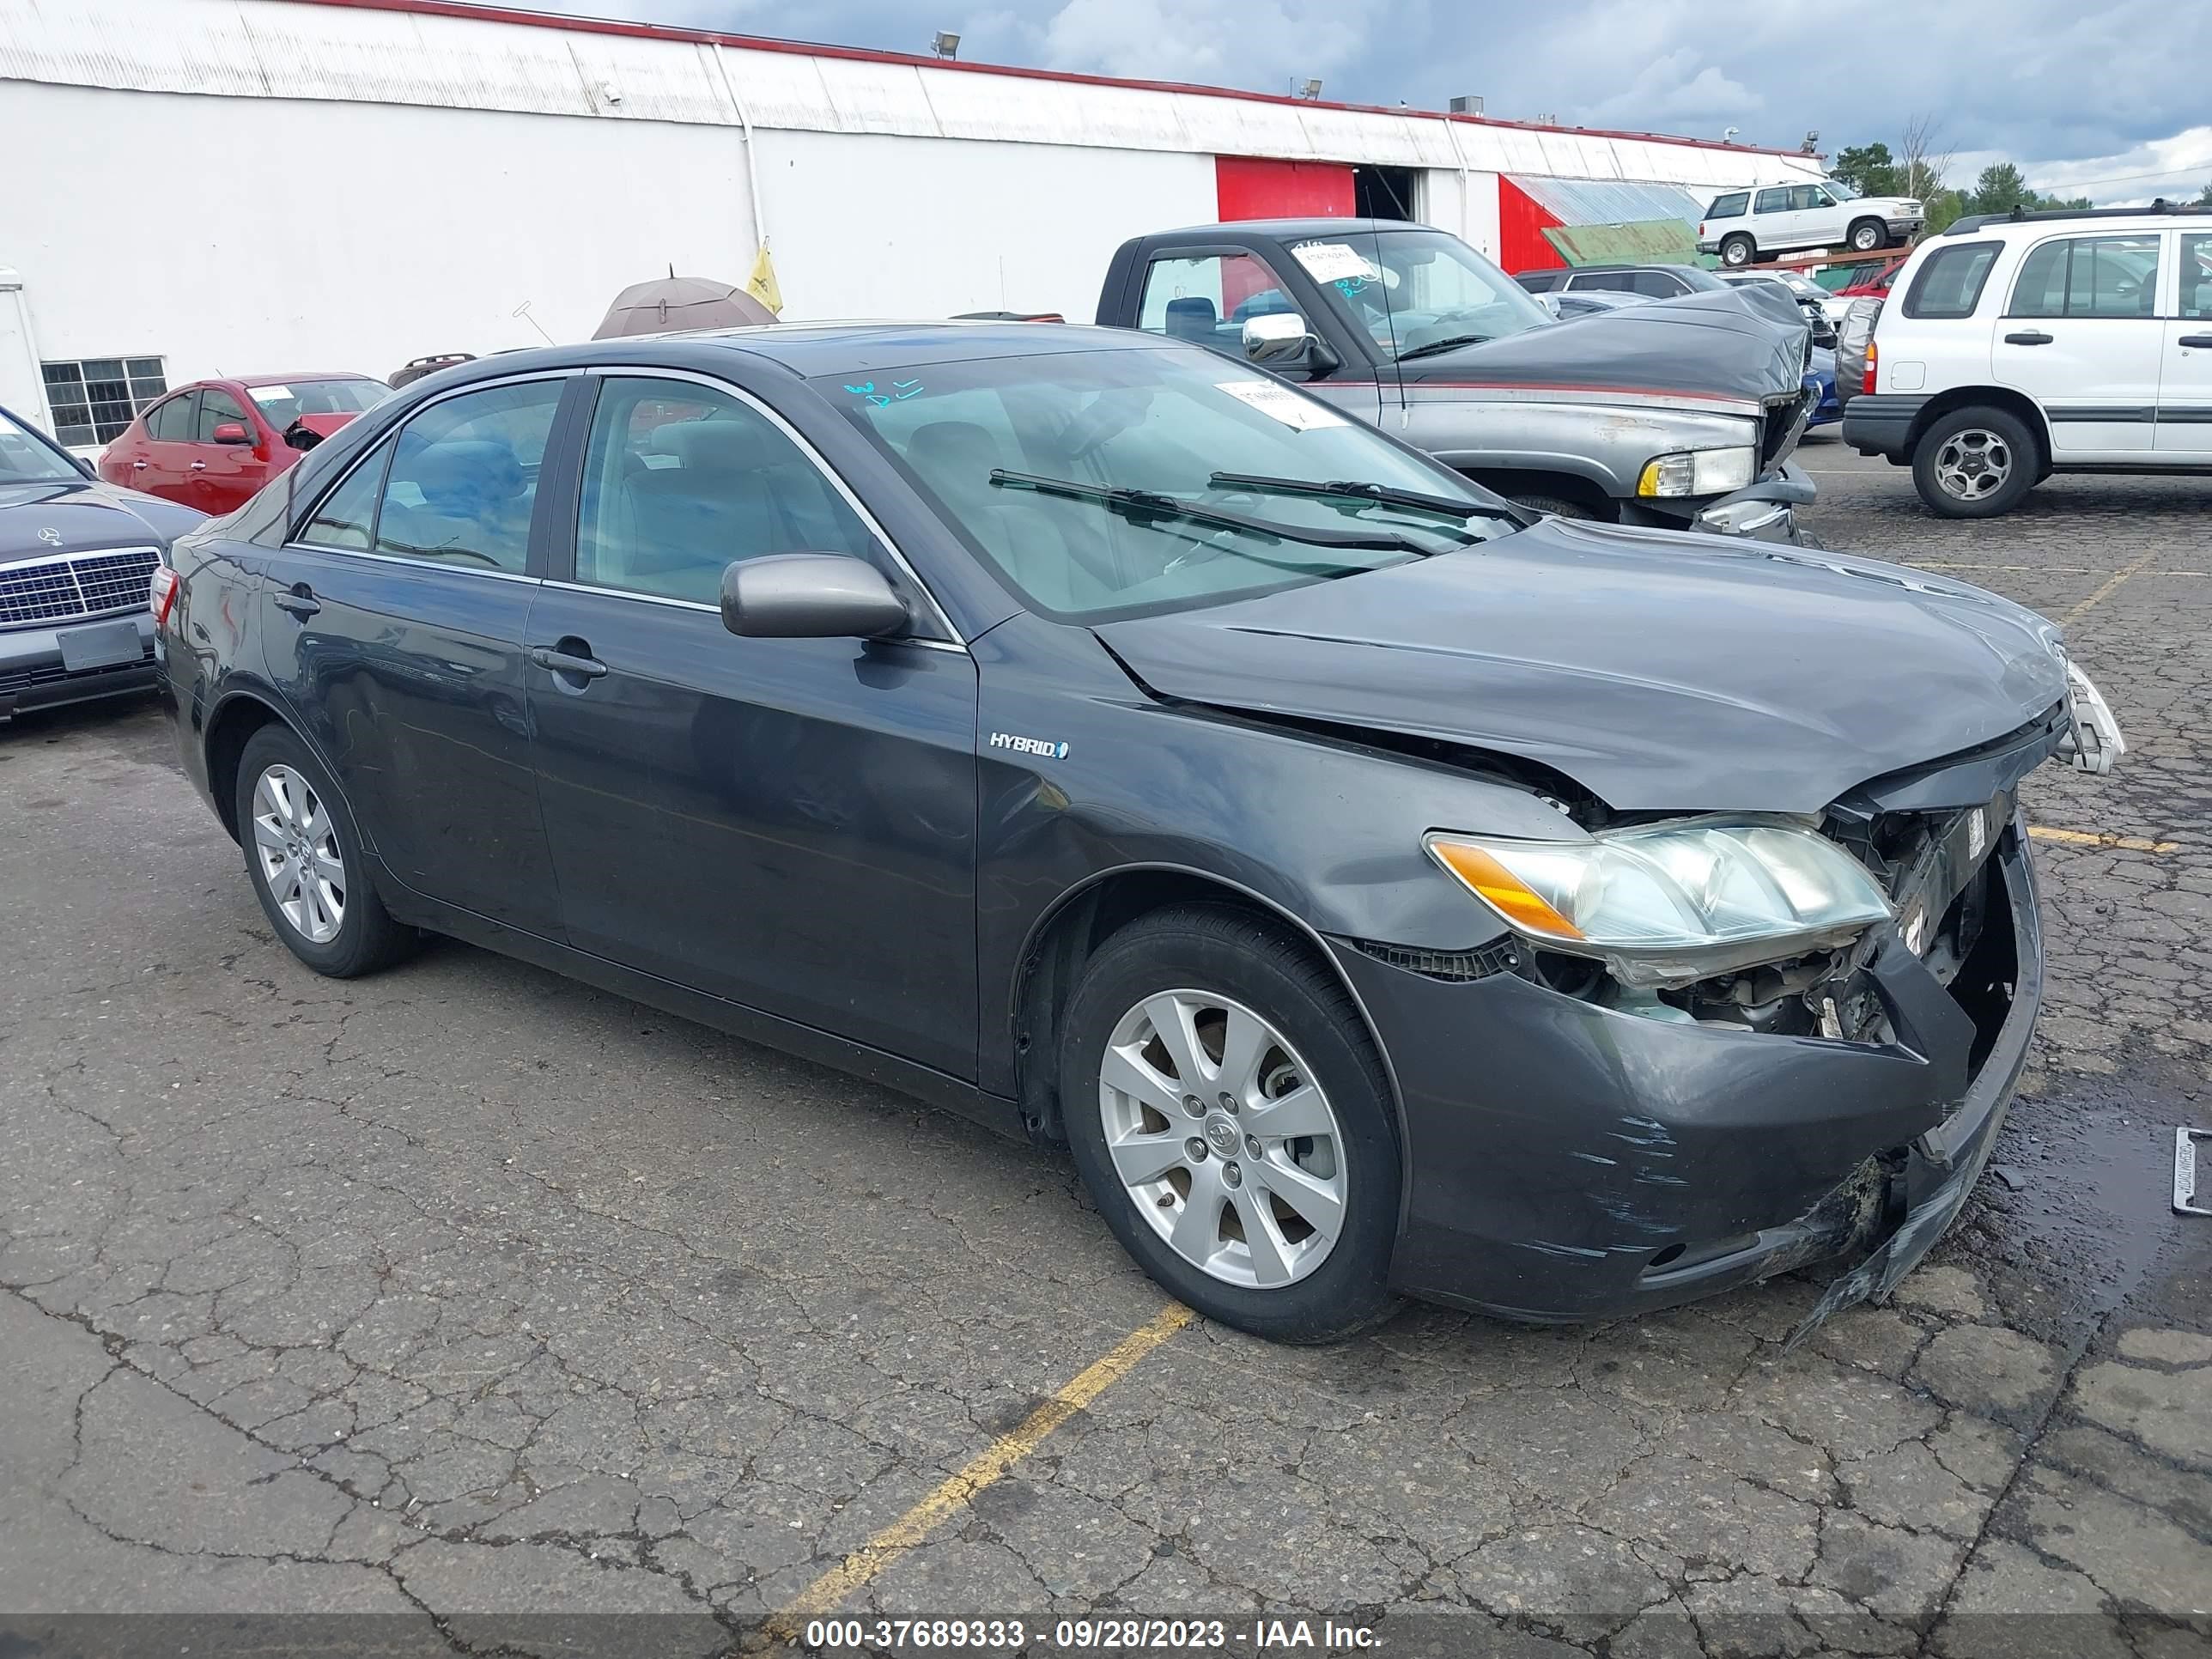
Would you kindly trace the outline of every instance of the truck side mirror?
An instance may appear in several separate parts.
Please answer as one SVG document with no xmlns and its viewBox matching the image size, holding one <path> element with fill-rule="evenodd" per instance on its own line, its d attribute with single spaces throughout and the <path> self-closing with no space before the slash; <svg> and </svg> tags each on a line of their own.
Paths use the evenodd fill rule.
<svg viewBox="0 0 2212 1659">
<path fill-rule="evenodd" d="M 1304 368 L 1320 374 L 1338 366 L 1335 356 L 1310 327 L 1302 315 L 1295 312 L 1272 312 L 1248 317 L 1242 325 L 1241 340 L 1245 357 L 1255 364 L 1278 369 Z"/>
</svg>

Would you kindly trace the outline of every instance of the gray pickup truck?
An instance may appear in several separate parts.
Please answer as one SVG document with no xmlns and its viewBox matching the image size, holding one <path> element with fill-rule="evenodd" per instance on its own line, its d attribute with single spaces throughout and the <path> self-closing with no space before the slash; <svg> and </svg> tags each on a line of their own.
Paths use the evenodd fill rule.
<svg viewBox="0 0 2212 1659">
<path fill-rule="evenodd" d="M 1431 228 L 1385 221 L 1321 218 L 1220 223 L 1152 234 L 1123 243 L 1108 270 L 1096 321 L 1187 338 L 1251 361 L 1431 453 L 1491 489 L 1533 507 L 1576 516 L 1799 542 L 1794 510 L 1814 499 L 1813 483 L 1788 460 L 1804 428 L 1809 332 L 1785 290 L 1759 284 L 1561 321 L 1460 238 Z"/>
</svg>

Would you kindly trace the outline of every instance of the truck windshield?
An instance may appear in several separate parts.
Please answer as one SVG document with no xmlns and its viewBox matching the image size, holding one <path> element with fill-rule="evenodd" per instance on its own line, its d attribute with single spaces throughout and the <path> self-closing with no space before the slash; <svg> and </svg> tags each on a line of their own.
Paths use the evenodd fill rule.
<svg viewBox="0 0 2212 1659">
<path fill-rule="evenodd" d="M 1321 239 L 1293 246 L 1291 252 L 1318 281 L 1325 295 L 1392 357 L 1491 340 L 1551 324 L 1556 319 L 1540 302 L 1482 255 L 1456 237 L 1429 228 L 1413 228 L 1341 240 Z"/>
<path fill-rule="evenodd" d="M 1159 346 L 981 358 L 825 377 L 812 383 L 916 485 L 951 528 L 1032 608 L 1056 618 L 1086 623 L 1197 606 L 1347 576 L 1482 542 L 1518 526 L 1509 509 L 1449 470 L 1407 452 L 1350 416 L 1286 384 L 1196 347 Z M 1443 502 L 1465 502 L 1467 516 L 1438 509 Z"/>
</svg>

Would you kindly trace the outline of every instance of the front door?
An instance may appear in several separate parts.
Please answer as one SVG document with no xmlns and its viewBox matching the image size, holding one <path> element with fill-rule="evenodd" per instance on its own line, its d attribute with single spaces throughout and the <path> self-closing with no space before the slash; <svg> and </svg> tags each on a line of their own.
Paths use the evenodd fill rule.
<svg viewBox="0 0 2212 1659">
<path fill-rule="evenodd" d="M 218 515 L 230 513 L 261 488 L 271 473 L 267 445 L 260 425 L 230 392 L 210 386 L 200 392 L 192 460 L 189 461 L 183 501 L 204 512 Z"/>
<path fill-rule="evenodd" d="M 2152 450 L 2166 331 L 2155 314 L 2161 236 L 2155 231 L 2053 238 L 2034 246 L 2022 260 L 2006 307 L 1995 323 L 1991 350 L 1992 378 L 2031 397 L 2044 409 L 2051 425 L 2054 455 L 2062 462 L 2139 461 Z"/>
<path fill-rule="evenodd" d="M 538 465 L 565 382 L 556 377 L 459 392 L 425 406 L 342 478 L 269 564 L 262 624 L 270 670 L 344 788 L 374 852 L 396 880 L 416 892 L 531 933 L 558 938 L 559 908 L 539 807 L 525 697 L 525 631 L 543 562 L 532 539 Z"/>
<path fill-rule="evenodd" d="M 2160 462 L 2212 464 L 2212 232 L 2182 232 L 2178 234 L 2176 301 L 2165 325 L 2154 447 Z"/>
<path fill-rule="evenodd" d="M 576 510 L 555 542 L 555 574 L 530 617 L 530 704 L 544 816 L 570 944 L 645 972 L 972 1079 L 975 1074 L 976 672 L 967 651 L 947 640 L 741 639 L 725 629 L 717 604 L 722 570 L 731 561 L 794 550 L 854 554 L 906 580 L 818 461 L 753 398 L 700 380 L 613 373 L 600 379 L 575 492 Z"/>
</svg>

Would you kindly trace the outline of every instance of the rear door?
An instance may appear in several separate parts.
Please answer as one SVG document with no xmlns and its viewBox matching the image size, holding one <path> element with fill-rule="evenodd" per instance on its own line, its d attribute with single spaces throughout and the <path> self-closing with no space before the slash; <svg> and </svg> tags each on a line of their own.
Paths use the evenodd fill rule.
<svg viewBox="0 0 2212 1659">
<path fill-rule="evenodd" d="M 557 939 L 560 913 L 538 799 L 525 695 L 526 626 L 544 565 L 537 475 L 567 380 L 552 375 L 458 390 L 425 405 L 339 479 L 270 563 L 262 626 L 271 675 L 343 787 L 374 852 L 393 878 L 413 891 L 528 933 Z"/>
<path fill-rule="evenodd" d="M 161 416 L 158 429 L 149 419 L 145 435 L 131 463 L 131 477 L 118 480 L 136 489 L 179 501 L 189 501 L 188 489 L 197 475 L 190 471 L 190 465 L 198 456 L 196 440 L 200 392 L 195 388 L 176 395 L 152 412 Z"/>
<path fill-rule="evenodd" d="M 2175 232 L 2174 300 L 2166 311 L 2154 449 L 2158 460 L 2212 464 L 2212 231 Z"/>
<path fill-rule="evenodd" d="M 554 574 L 530 619 L 529 704 L 544 815 L 570 944 L 641 971 L 971 1079 L 975 1076 L 976 665 L 832 472 L 768 404 L 766 390 L 643 369 L 596 374 L 590 426 L 556 544 Z M 875 563 L 906 592 L 918 623 L 911 638 L 741 639 L 725 629 L 718 605 L 721 572 L 732 561 L 796 550 L 848 554 Z"/>
<path fill-rule="evenodd" d="M 1991 337 L 1991 370 L 1996 383 L 2022 391 L 2042 406 L 2051 424 L 2054 455 L 2062 461 L 2125 463 L 2152 452 L 2166 329 L 2156 313 L 2162 238 L 2157 231 L 2050 237 L 2027 249 Z"/>
<path fill-rule="evenodd" d="M 155 470 L 149 445 L 155 441 L 189 443 L 193 429 L 196 393 L 188 391 L 171 396 L 150 408 L 102 453 L 100 465 L 100 475 L 109 482 L 131 489 L 149 489 L 149 474 Z"/>
<path fill-rule="evenodd" d="M 1778 186 L 1758 190 L 1753 197 L 1753 211 L 1747 227 L 1762 252 L 1786 248 L 1800 245 L 1796 232 L 1797 218 L 1792 187 Z"/>
</svg>

